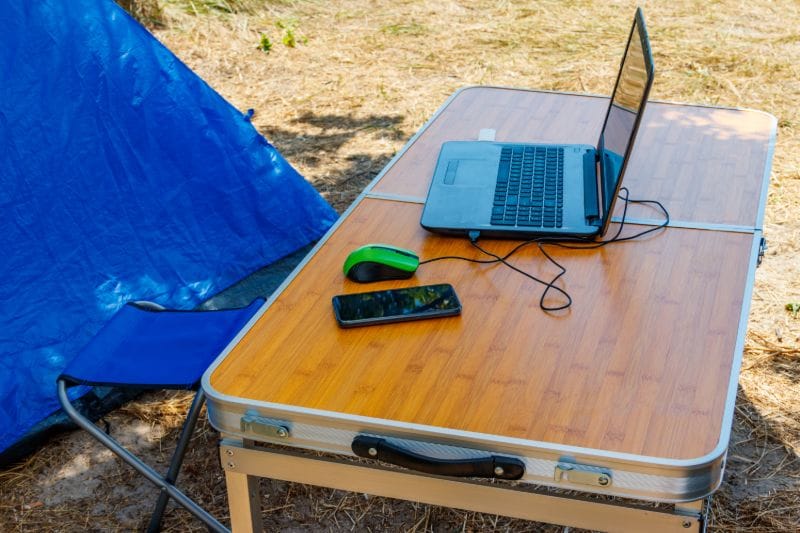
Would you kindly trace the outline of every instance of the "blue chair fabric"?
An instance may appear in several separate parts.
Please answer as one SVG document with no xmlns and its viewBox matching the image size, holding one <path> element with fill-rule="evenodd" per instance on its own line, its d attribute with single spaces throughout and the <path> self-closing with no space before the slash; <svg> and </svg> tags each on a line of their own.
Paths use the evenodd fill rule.
<svg viewBox="0 0 800 533">
<path fill-rule="evenodd" d="M 144 308 L 130 303 L 122 307 L 65 369 L 59 377 L 72 385 L 117 386 L 134 386 L 141 389 L 196 389 L 206 368 L 263 304 L 264 299 L 257 299 L 245 308 L 204 311 L 156 310 Z"/>
</svg>

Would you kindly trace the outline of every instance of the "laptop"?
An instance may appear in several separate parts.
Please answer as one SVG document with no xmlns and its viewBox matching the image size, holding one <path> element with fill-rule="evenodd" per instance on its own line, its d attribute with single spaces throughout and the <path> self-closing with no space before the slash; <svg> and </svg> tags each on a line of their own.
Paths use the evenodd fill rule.
<svg viewBox="0 0 800 533">
<path fill-rule="evenodd" d="M 531 144 L 483 141 L 451 141 L 443 143 L 421 218 L 421 226 L 430 231 L 443 234 L 522 239 L 545 237 L 583 237 L 601 236 L 606 232 L 654 77 L 654 66 L 643 14 L 640 7 L 636 14 L 597 146 L 565 144 Z"/>
</svg>

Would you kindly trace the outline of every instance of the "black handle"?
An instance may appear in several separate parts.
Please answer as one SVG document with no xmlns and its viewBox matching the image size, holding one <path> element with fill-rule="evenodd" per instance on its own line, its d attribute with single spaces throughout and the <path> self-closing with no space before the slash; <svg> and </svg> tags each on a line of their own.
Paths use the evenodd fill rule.
<svg viewBox="0 0 800 533">
<path fill-rule="evenodd" d="M 456 477 L 473 477 L 503 479 L 513 480 L 520 479 L 524 473 L 524 463 L 517 459 L 501 456 L 492 455 L 485 457 L 470 459 L 448 459 L 430 458 L 402 448 L 378 437 L 359 435 L 352 441 L 352 449 L 355 454 L 361 457 L 381 460 L 388 463 L 418 471 L 431 474 Z"/>
</svg>

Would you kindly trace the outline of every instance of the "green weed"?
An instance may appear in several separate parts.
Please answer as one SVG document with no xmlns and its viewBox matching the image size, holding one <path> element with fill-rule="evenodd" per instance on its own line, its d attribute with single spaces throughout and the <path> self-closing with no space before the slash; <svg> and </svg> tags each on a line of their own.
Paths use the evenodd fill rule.
<svg viewBox="0 0 800 533">
<path fill-rule="evenodd" d="M 307 37 L 300 35 L 299 37 L 296 31 L 297 20 L 293 19 L 277 20 L 275 25 L 280 29 L 284 30 L 284 34 L 282 38 L 282 42 L 286 47 L 295 48 L 298 43 L 307 44 Z"/>
<path fill-rule="evenodd" d="M 262 33 L 260 36 L 260 40 L 258 48 L 264 52 L 268 54 L 271 50 L 273 45 L 269 38 L 266 34 Z"/>
<path fill-rule="evenodd" d="M 294 48 L 297 44 L 296 37 L 293 30 L 287 28 L 285 34 L 282 39 L 283 44 L 288 47 Z"/>
</svg>

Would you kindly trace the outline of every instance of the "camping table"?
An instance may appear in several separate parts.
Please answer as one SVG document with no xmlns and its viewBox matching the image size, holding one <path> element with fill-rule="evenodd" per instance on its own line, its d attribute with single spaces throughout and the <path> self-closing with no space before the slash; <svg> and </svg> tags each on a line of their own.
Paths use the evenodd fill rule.
<svg viewBox="0 0 800 533">
<path fill-rule="evenodd" d="M 418 223 L 439 148 L 444 140 L 475 139 L 481 130 L 494 130 L 498 141 L 595 144 L 609 100 L 604 97 L 474 86 L 456 92 L 379 175 L 203 376 L 211 423 L 223 434 L 221 449 L 234 531 L 260 530 L 258 477 L 267 477 L 592 529 L 670 531 L 697 531 L 703 527 L 703 500 L 720 485 L 729 438 L 755 268 L 763 253 L 762 222 L 776 126 L 774 117 L 755 111 L 652 102 L 648 106 L 624 183 L 633 198 L 661 200 L 671 214 L 670 226 L 641 239 L 587 251 L 547 248 L 568 269 L 562 283 L 575 300 L 570 310 L 545 314 L 538 305 L 542 287 L 505 267 L 446 260 L 423 265 L 413 279 L 360 285 L 345 279 L 340 268 L 349 251 L 366 243 L 383 242 L 418 251 L 422 259 L 445 255 L 481 256 L 466 240 L 428 234 Z M 453 283 L 464 307 L 460 317 L 342 330 L 336 326 L 330 303 L 332 295 L 440 282 Z M 492 454 L 524 460 L 526 471 L 521 482 L 491 482 L 433 475 L 354 458 L 350 443 L 357 435 L 374 435 L 427 457 L 471 459 Z M 532 245 L 510 259 L 518 267 L 547 278 L 557 272 Z M 661 223 L 659 211 L 632 205 L 626 233 Z M 509 250 L 516 242 L 482 240 L 481 245 L 497 253 Z"/>
</svg>

